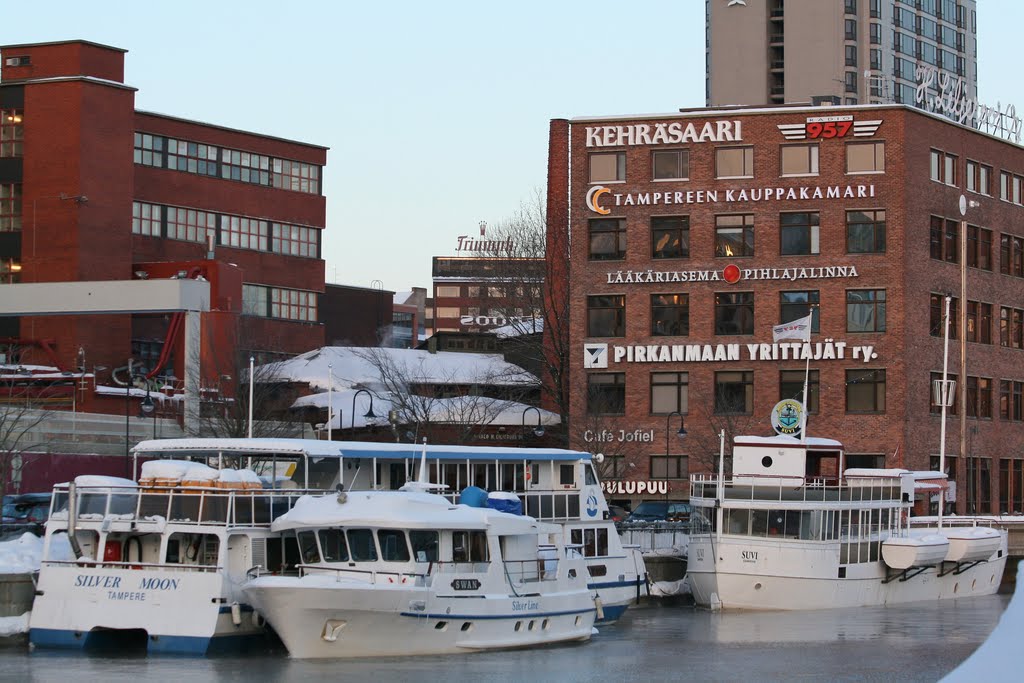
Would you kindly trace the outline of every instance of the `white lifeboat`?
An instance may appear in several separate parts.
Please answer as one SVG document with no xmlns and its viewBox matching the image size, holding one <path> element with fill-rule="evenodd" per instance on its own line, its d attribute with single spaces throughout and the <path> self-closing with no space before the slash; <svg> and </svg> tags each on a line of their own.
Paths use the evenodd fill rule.
<svg viewBox="0 0 1024 683">
<path fill-rule="evenodd" d="M 987 560 L 1001 547 L 1001 533 L 996 529 L 988 527 L 950 527 L 942 529 L 940 533 L 949 540 L 948 551 L 944 559 L 951 562 L 970 562 Z"/>
<path fill-rule="evenodd" d="M 942 535 L 932 533 L 928 534 L 886 539 L 882 544 L 882 558 L 886 565 L 894 569 L 901 570 L 913 567 L 929 567 L 937 565 L 946 559 L 950 543 L 949 539 Z"/>
</svg>

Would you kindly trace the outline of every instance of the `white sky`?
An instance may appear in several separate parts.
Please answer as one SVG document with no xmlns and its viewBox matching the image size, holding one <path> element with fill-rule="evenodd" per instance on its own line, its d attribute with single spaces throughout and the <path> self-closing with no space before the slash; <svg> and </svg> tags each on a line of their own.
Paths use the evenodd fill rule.
<svg viewBox="0 0 1024 683">
<path fill-rule="evenodd" d="M 365 3 L 195 2 L 56 1 L 4 3 L 0 45 L 82 38 L 127 49 L 126 82 L 138 88 L 136 108 L 330 146 L 324 183 L 329 208 L 324 243 L 327 281 L 364 287 L 379 279 L 387 290 L 430 287 L 431 256 L 454 254 L 457 235 L 474 234 L 481 219 L 495 225 L 546 184 L 548 122 L 551 118 L 672 111 L 704 103 L 704 0 L 590 1 L 489 3 L 467 1 Z M 1024 111 L 1018 28 L 1024 24 L 1024 4 L 1013 0 L 979 0 L 979 98 L 984 104 L 1014 103 Z"/>
</svg>

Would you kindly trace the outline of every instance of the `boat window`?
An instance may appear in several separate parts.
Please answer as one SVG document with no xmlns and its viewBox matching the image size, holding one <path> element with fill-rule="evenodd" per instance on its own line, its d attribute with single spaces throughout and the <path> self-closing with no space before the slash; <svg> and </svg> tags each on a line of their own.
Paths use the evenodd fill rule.
<svg viewBox="0 0 1024 683">
<path fill-rule="evenodd" d="M 405 536 L 405 532 L 400 530 L 382 529 L 377 531 L 382 560 L 390 562 L 405 562 L 409 561 L 410 557 L 409 551 Z"/>
<path fill-rule="evenodd" d="M 725 513 L 727 517 L 724 523 L 728 534 L 743 535 L 749 535 L 749 510 L 741 509 L 726 509 Z"/>
<path fill-rule="evenodd" d="M 349 560 L 349 556 L 348 549 L 344 534 L 341 529 L 324 529 L 319 531 L 319 537 L 322 554 L 325 562 L 343 562 Z"/>
<path fill-rule="evenodd" d="M 597 477 L 593 470 L 593 466 L 588 464 L 584 467 L 585 481 L 585 485 L 597 485 L 598 483 Z"/>
<path fill-rule="evenodd" d="M 378 559 L 376 547 L 374 541 L 372 530 L 366 529 L 351 529 L 347 531 L 347 536 L 352 560 L 358 562 L 366 562 L 375 561 Z"/>
<path fill-rule="evenodd" d="M 433 531 L 414 530 L 410 532 L 410 540 L 412 547 L 413 555 L 417 562 L 434 562 L 438 561 L 438 532 Z"/>
<path fill-rule="evenodd" d="M 389 464 L 389 473 L 388 488 L 391 490 L 397 490 L 406 483 L 407 479 L 406 468 L 404 462 L 400 463 L 393 463 Z"/>
<path fill-rule="evenodd" d="M 606 556 L 608 553 L 608 532 L 607 528 L 575 528 L 570 530 L 570 539 L 572 544 L 581 546 L 581 552 L 586 557 L 591 557 Z"/>
<path fill-rule="evenodd" d="M 559 475 L 560 479 L 559 484 L 565 486 L 571 486 L 575 484 L 575 465 L 560 465 L 560 471 Z"/>
<path fill-rule="evenodd" d="M 311 564 L 319 562 L 320 558 L 316 540 L 316 534 L 312 531 L 302 531 L 297 533 L 297 537 L 303 564 Z"/>
<path fill-rule="evenodd" d="M 486 533 L 482 531 L 454 531 L 452 535 L 453 547 L 453 562 L 489 562 L 489 557 Z"/>
<path fill-rule="evenodd" d="M 166 558 L 167 563 L 172 563 L 211 566 L 216 566 L 218 562 L 219 540 L 217 536 L 212 534 L 190 534 L 174 533 L 168 540 Z"/>
<path fill-rule="evenodd" d="M 751 510 L 751 527 L 750 536 L 763 537 L 767 536 L 768 530 L 768 511 L 764 510 Z"/>
</svg>

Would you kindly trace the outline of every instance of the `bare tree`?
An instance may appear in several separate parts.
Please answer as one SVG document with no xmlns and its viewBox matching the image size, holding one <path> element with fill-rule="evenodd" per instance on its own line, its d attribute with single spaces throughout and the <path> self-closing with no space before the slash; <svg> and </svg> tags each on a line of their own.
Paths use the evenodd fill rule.
<svg viewBox="0 0 1024 683">
<path fill-rule="evenodd" d="M 567 347 L 569 318 L 568 297 L 554 295 L 550 289 L 546 258 L 547 230 L 546 197 L 539 188 L 513 215 L 488 228 L 487 238 L 475 255 L 493 260 L 488 279 L 494 283 L 493 287 L 481 287 L 480 310 L 487 315 L 504 318 L 501 347 L 507 358 L 536 374 L 541 379 L 541 404 L 553 407 L 562 416 L 564 445 L 570 442 L 569 408 L 568 395 L 569 351 Z"/>
<path fill-rule="evenodd" d="M 396 354 L 385 348 L 368 347 L 355 350 L 358 356 L 374 367 L 379 376 L 379 385 L 364 387 L 375 397 L 390 405 L 393 412 L 392 426 L 399 438 L 411 431 L 413 440 L 433 437 L 439 427 L 444 426 L 446 437 L 463 444 L 472 441 L 503 412 L 513 405 L 517 405 L 537 389 L 537 377 L 509 363 L 486 367 L 469 378 L 457 370 L 440 371 L 426 368 L 427 358 Z"/>
<path fill-rule="evenodd" d="M 720 442 L 720 433 L 725 430 L 725 467 L 727 471 L 731 469 L 732 453 L 732 443 L 736 436 L 753 434 L 755 429 L 763 428 L 763 420 L 745 412 L 743 407 L 734 404 L 733 397 L 729 396 L 723 387 L 715 387 L 713 395 L 708 396 L 691 386 L 689 398 L 691 425 L 701 425 L 699 429 L 690 427 L 686 437 L 691 445 L 687 447 L 691 472 L 717 472 L 719 464 Z"/>
<path fill-rule="evenodd" d="M 10 366 L 0 366 L 0 496 L 7 494 L 8 485 L 20 479 L 20 473 L 24 465 L 24 454 L 31 450 L 46 445 L 38 438 L 37 429 L 46 418 L 49 412 L 42 409 L 50 400 L 58 397 L 60 389 L 71 383 L 74 392 L 73 381 L 68 379 L 36 378 L 29 372 Z"/>
</svg>

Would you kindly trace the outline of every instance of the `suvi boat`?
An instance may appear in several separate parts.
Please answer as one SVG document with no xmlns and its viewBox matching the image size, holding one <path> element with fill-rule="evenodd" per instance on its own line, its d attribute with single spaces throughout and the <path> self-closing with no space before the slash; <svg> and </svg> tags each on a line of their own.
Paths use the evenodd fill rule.
<svg viewBox="0 0 1024 683">
<path fill-rule="evenodd" d="M 841 442 L 823 438 L 800 439 L 782 435 L 770 437 L 737 436 L 734 443 L 732 477 L 691 475 L 691 500 L 694 510 L 691 520 L 688 575 L 696 603 L 714 608 L 770 609 L 791 610 L 875 605 L 987 595 L 997 592 L 1007 558 L 1007 532 L 986 526 L 983 519 L 949 517 L 924 524 L 911 523 L 916 496 L 928 497 L 948 486 L 945 474 L 897 469 L 843 469 L 844 453 Z M 830 479 L 823 472 L 840 473 Z"/>
</svg>

